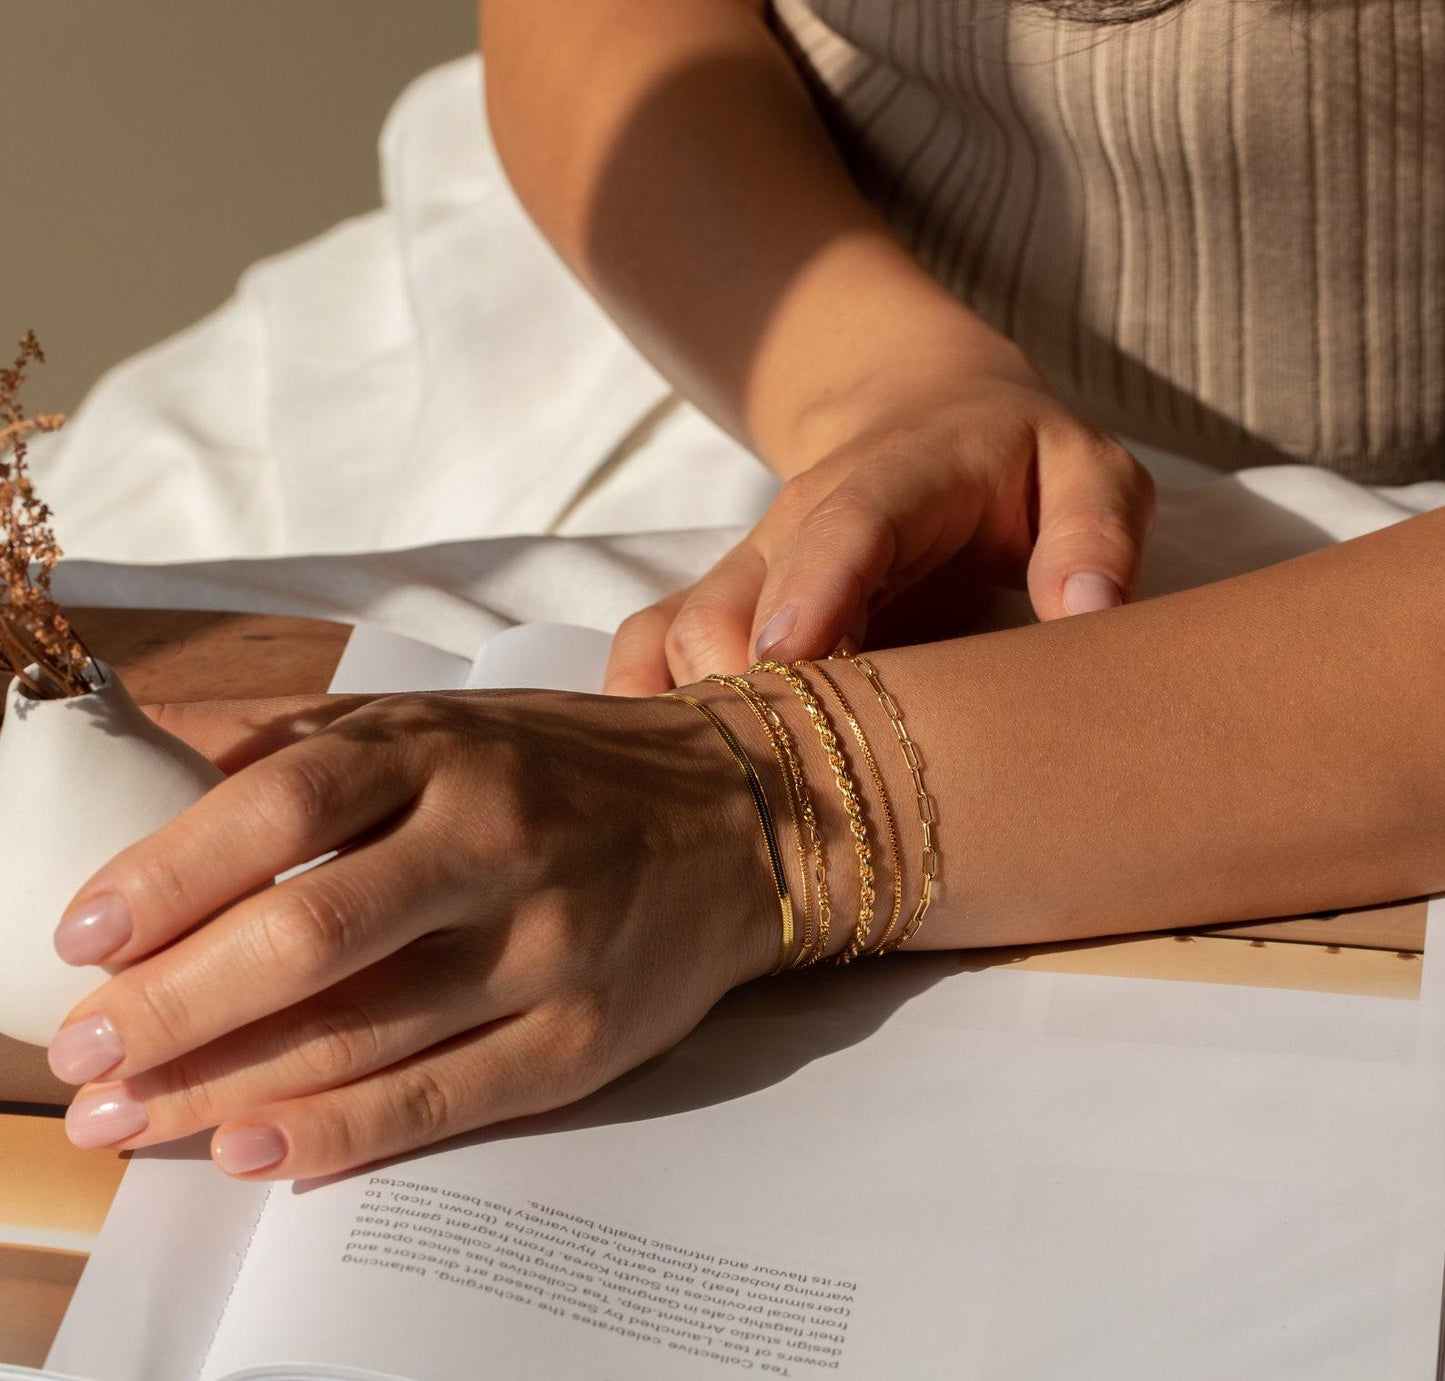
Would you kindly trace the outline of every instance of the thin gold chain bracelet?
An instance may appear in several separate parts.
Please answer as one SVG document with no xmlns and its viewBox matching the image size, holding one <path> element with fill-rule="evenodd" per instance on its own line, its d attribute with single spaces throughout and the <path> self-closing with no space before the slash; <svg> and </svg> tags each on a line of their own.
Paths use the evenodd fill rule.
<svg viewBox="0 0 1445 1381">
<path fill-rule="evenodd" d="M 830 930 L 831 906 L 823 844 L 800 758 L 790 732 L 768 700 L 745 677 L 715 674 L 706 679 L 728 687 L 742 699 L 768 734 L 786 781 L 791 781 L 790 803 L 797 842 L 797 850 L 803 874 L 804 917 L 800 947 L 790 967 L 799 968 L 810 966 L 826 953 Z M 818 926 L 816 942 L 809 932 L 808 875 L 810 853 L 818 903 Z"/>
<path fill-rule="evenodd" d="M 892 870 L 892 906 L 885 926 L 872 948 L 862 951 L 867 955 L 881 954 L 897 926 L 901 914 L 903 895 L 902 861 L 894 817 L 882 776 L 866 736 L 841 688 L 825 668 L 814 663 L 799 663 L 815 672 L 834 698 L 862 754 L 877 794 L 880 814 L 885 828 Z"/>
<path fill-rule="evenodd" d="M 877 946 L 876 953 L 889 953 L 901 947 L 918 933 L 931 903 L 933 884 L 938 874 L 939 858 L 933 842 L 934 804 L 924 785 L 921 764 L 916 746 L 909 736 L 896 702 L 883 686 L 873 665 L 864 655 L 841 652 L 833 653 L 830 659 L 850 662 L 866 680 L 887 716 L 907 766 L 915 795 L 915 804 L 922 831 L 922 873 L 920 897 L 909 921 L 900 934 L 890 944 Z"/>
<path fill-rule="evenodd" d="M 726 745 L 746 781 L 764 837 L 780 909 L 782 925 L 780 956 L 770 975 L 781 973 L 792 955 L 794 926 L 791 900 L 766 794 L 751 762 L 727 725 L 710 707 L 691 695 L 679 691 L 665 692 L 665 697 L 681 701 L 692 706 L 708 720 Z"/>
<path fill-rule="evenodd" d="M 860 884 L 859 915 L 855 931 L 836 961 L 840 965 L 849 963 L 865 948 L 873 914 L 874 894 L 874 871 L 866 824 L 855 784 L 832 727 L 822 706 L 802 676 L 791 668 L 775 661 L 760 661 L 750 668 L 750 673 L 766 672 L 777 676 L 787 684 L 801 702 L 816 730 L 842 796 L 858 860 Z"/>
</svg>

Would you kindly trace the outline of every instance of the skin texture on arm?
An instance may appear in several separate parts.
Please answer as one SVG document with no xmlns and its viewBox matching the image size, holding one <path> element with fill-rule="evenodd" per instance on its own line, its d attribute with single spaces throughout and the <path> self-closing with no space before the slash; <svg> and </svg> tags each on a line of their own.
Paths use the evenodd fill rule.
<svg viewBox="0 0 1445 1381">
<path fill-rule="evenodd" d="M 1017 348 L 941 287 L 858 193 L 790 61 L 751 0 L 486 0 L 480 11 L 489 121 L 500 156 L 522 203 L 564 260 L 646 355 L 693 401 L 755 450 L 789 484 L 755 531 L 698 585 L 640 613 L 620 632 L 607 688 L 621 694 L 649 694 L 716 669 L 741 670 L 760 635 L 782 657 L 821 655 L 898 592 L 936 576 L 934 637 L 956 623 L 960 592 L 980 580 L 1028 586 L 1041 618 L 1109 606 L 1131 593 L 1153 500 L 1148 478 L 1117 443 L 1084 425 L 1056 400 Z"/>
<path fill-rule="evenodd" d="M 757 821 L 734 764 L 702 716 L 678 702 L 515 692 L 170 706 L 156 716 L 234 774 L 197 805 L 105 866 L 76 896 L 56 940 L 70 962 L 106 962 L 116 974 L 76 1008 L 50 1051 L 53 1069 L 82 1088 L 67 1123 L 82 1145 L 146 1146 L 219 1124 L 212 1153 L 229 1172 L 263 1178 L 325 1175 L 581 1097 L 680 1039 L 730 986 L 768 972 L 778 952 L 779 918 Z M 873 655 L 920 751 L 935 810 L 940 869 L 935 903 L 913 948 L 1017 944 L 1356 906 L 1445 888 L 1445 741 L 1439 709 L 1445 678 L 1445 511 L 1249 575 L 1101 615 Z M 843 945 L 859 897 L 842 810 L 806 715 L 775 677 L 757 674 L 805 757 L 834 882 L 833 950 Z M 887 719 L 852 668 L 832 664 L 872 744 L 900 825 L 905 894 L 917 892 L 921 833 Z M 724 686 L 694 688 L 733 729 L 777 802 L 782 783 L 755 722 Z M 339 858 L 272 888 L 265 879 L 336 846 Z"/>
<path fill-rule="evenodd" d="M 928 760 L 928 783 L 937 795 L 947 883 L 920 942 L 927 947 L 1020 943 L 1352 907 L 1445 889 L 1445 714 L 1445 512 L 1438 511 L 1258 572 L 1094 617 L 875 655 Z"/>
<path fill-rule="evenodd" d="M 757 0 L 487 0 L 479 12 L 489 118 L 499 153 L 519 197 L 558 252 L 647 355 L 718 422 L 749 443 L 786 479 L 853 434 L 854 394 L 872 381 L 891 392 L 938 373 L 939 364 L 1032 377 L 1019 352 L 950 296 L 901 245 L 853 186 L 794 69 L 766 26 Z"/>
</svg>

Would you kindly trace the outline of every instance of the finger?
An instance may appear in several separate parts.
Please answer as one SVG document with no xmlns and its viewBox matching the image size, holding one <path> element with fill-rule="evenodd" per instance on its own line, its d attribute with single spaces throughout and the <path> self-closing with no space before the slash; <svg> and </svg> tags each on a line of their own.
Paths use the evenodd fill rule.
<svg viewBox="0 0 1445 1381">
<path fill-rule="evenodd" d="M 50 1046 L 50 1068 L 64 1081 L 78 1083 L 101 1077 L 127 1078 L 166 1063 L 238 1029 L 315 995 L 457 918 L 458 879 L 420 878 L 412 858 L 418 846 L 414 831 L 402 828 L 306 873 L 249 898 L 161 952 L 120 971 L 78 1005 Z"/>
<path fill-rule="evenodd" d="M 861 466 L 817 504 L 798 526 L 792 550 L 772 563 L 759 601 L 754 635 L 756 656 L 785 661 L 826 656 L 845 635 L 862 641 L 870 601 L 919 579 L 968 543 L 977 526 L 982 503 L 977 492 L 947 462 Z"/>
<path fill-rule="evenodd" d="M 1039 443 L 1039 530 L 1028 572 L 1028 588 L 1034 608 L 1041 621 L 1114 607 L 1126 601 L 1137 588 L 1143 549 L 1154 511 L 1154 485 L 1147 471 L 1113 438 L 1070 430 L 1062 434 L 1041 433 Z"/>
<path fill-rule="evenodd" d="M 184 702 L 151 704 L 140 707 L 156 724 L 201 753 L 229 775 L 253 761 L 311 734 L 376 697 L 320 695 L 253 700 Z"/>
<path fill-rule="evenodd" d="M 416 756 L 407 752 L 405 732 L 385 733 L 377 716 L 362 715 L 339 722 L 259 761 L 221 783 L 175 819 L 117 855 L 84 884 L 56 928 L 55 945 L 61 958 L 73 964 L 127 964 L 176 938 L 212 914 L 288 870 L 342 846 L 400 810 L 421 790 L 423 774 Z"/>
<path fill-rule="evenodd" d="M 728 552 L 693 589 L 676 614 L 667 632 L 665 645 L 669 670 L 676 685 L 691 684 L 712 673 L 740 673 L 749 665 L 750 634 L 767 567 L 762 553 L 749 537 Z"/>
<path fill-rule="evenodd" d="M 475 931 L 463 945 L 452 936 L 429 936 L 310 999 L 136 1077 L 80 1089 L 66 1120 L 71 1139 L 85 1148 L 124 1140 L 127 1147 L 155 1144 L 186 1136 L 277 1102 L 322 1092 L 351 1082 L 514 1011 L 519 1001 L 531 999 L 527 984 L 493 981 L 500 941 L 478 943 Z"/>
<path fill-rule="evenodd" d="M 283 1102 L 219 1127 L 212 1141 L 212 1156 L 227 1173 L 258 1178 L 308 1179 L 338 1173 L 395 1156 L 486 1125 L 543 1112 L 586 1095 L 613 1075 L 588 1024 L 568 1022 L 541 1009 L 479 1029 L 348 1085 L 307 1098 Z"/>
<path fill-rule="evenodd" d="M 668 668 L 665 647 L 665 638 L 674 616 L 691 591 L 685 588 L 629 616 L 618 628 L 611 647 L 603 684 L 603 694 L 640 697 L 658 694 L 674 688 Z"/>
</svg>

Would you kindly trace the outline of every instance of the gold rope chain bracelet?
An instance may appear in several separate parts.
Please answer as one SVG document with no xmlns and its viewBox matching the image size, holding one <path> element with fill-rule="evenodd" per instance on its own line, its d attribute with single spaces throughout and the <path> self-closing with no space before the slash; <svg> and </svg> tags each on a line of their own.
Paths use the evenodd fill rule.
<svg viewBox="0 0 1445 1381">
<path fill-rule="evenodd" d="M 880 814 L 886 834 L 892 871 L 892 887 L 893 899 L 888 920 L 874 945 L 862 952 L 869 956 L 881 954 L 896 929 L 900 917 L 903 897 L 902 861 L 894 817 L 881 773 L 870 746 L 851 706 L 832 675 L 823 667 L 811 662 L 797 663 L 815 672 L 835 700 L 861 752 L 876 791 Z"/>
<path fill-rule="evenodd" d="M 897 704 L 883 686 L 873 665 L 862 655 L 838 651 L 828 659 L 850 662 L 866 680 L 887 716 L 908 768 L 915 796 L 915 803 L 922 830 L 922 873 L 920 897 L 908 923 L 892 943 L 877 946 L 873 952 L 879 954 L 892 953 L 917 934 L 931 903 L 933 882 L 937 878 L 939 858 L 933 842 L 934 804 L 924 785 L 918 752 L 905 727 Z"/>
<path fill-rule="evenodd" d="M 776 975 L 785 969 L 792 954 L 794 930 L 792 904 L 767 798 L 753 765 L 729 728 L 715 712 L 701 701 L 683 692 L 664 692 L 664 698 L 671 698 L 689 704 L 708 720 L 724 742 L 746 781 L 764 837 L 780 909 L 782 925 L 780 956 L 770 975 Z"/>
</svg>

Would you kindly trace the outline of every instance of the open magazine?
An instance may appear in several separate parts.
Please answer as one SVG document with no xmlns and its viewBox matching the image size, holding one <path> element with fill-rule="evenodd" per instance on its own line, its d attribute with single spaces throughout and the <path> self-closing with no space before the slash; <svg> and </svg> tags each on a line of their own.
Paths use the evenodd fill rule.
<svg viewBox="0 0 1445 1381">
<path fill-rule="evenodd" d="M 1445 914 L 1432 902 L 1423 955 L 1206 938 L 1185 945 L 1171 937 L 1057 948 L 1041 960 L 989 953 L 914 955 L 755 983 L 730 995 L 684 1043 L 581 1103 L 327 1182 L 253 1186 L 228 1180 L 208 1162 L 202 1140 L 138 1154 L 130 1166 L 46 1364 L 51 1372 L 92 1381 L 221 1381 L 225 1378 L 384 1377 L 411 1381 L 702 1380 L 740 1374 L 867 1381 L 1205 1381 L 1417 1381 L 1435 1375 L 1445 1246 Z M 474 663 L 362 630 L 338 667 L 337 690 L 511 684 L 596 686 L 607 640 L 585 630 L 526 626 L 495 637 Z"/>
</svg>

